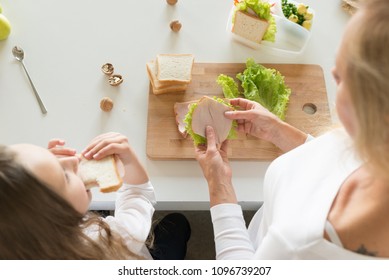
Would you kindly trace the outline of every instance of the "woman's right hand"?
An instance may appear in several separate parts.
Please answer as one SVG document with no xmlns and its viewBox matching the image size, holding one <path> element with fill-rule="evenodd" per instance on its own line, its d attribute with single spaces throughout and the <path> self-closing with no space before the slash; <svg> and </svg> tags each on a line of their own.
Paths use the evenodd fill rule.
<svg viewBox="0 0 389 280">
<path fill-rule="evenodd" d="M 250 134 L 256 137 L 272 143 L 279 147 L 282 151 L 286 152 L 306 142 L 307 134 L 281 120 L 280 119 L 257 102 L 241 98 L 230 99 L 230 104 L 241 109 L 242 110 L 230 111 L 225 112 L 225 118 L 236 120 L 238 124 L 238 131 Z"/>
</svg>

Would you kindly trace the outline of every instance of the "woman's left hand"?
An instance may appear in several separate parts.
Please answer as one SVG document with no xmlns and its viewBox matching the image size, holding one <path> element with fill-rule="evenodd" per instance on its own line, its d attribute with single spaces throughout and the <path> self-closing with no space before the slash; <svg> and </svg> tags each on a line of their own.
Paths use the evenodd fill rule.
<svg viewBox="0 0 389 280">
<path fill-rule="evenodd" d="M 227 153 L 228 140 L 224 141 L 219 148 L 216 143 L 216 139 L 214 129 L 209 126 L 206 129 L 207 144 L 198 146 L 195 148 L 196 158 L 202 169 L 204 175 L 208 183 L 210 198 L 210 202 L 211 206 L 223 203 L 237 203 L 236 197 L 232 183 L 232 171 L 228 160 Z"/>
</svg>

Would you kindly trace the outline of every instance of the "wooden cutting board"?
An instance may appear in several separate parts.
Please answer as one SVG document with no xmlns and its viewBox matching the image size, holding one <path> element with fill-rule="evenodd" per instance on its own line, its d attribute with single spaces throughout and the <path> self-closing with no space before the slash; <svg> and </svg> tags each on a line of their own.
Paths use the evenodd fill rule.
<svg viewBox="0 0 389 280">
<path fill-rule="evenodd" d="M 154 95 L 150 84 L 149 95 L 147 132 L 147 154 L 149 158 L 161 160 L 195 159 L 193 142 L 190 137 L 184 139 L 178 131 L 173 108 L 175 102 L 182 102 L 200 99 L 203 95 L 223 97 L 222 88 L 215 82 L 219 74 L 225 74 L 235 78 L 236 74 L 245 70 L 245 64 L 237 63 L 195 63 L 192 72 L 192 81 L 185 92 Z M 262 64 L 266 67 L 277 69 L 285 78 L 285 82 L 292 90 L 286 116 L 286 122 L 314 136 L 328 129 L 332 124 L 328 103 L 323 72 L 319 65 L 290 64 Z M 253 160 L 272 160 L 281 154 L 280 150 L 272 144 L 254 137 L 241 134 L 238 138 L 230 141 L 228 154 L 230 159 Z"/>
</svg>

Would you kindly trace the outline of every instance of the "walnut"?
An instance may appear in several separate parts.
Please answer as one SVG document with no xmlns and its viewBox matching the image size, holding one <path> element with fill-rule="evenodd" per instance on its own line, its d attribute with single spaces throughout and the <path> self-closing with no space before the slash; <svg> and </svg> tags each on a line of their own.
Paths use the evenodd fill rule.
<svg viewBox="0 0 389 280">
<path fill-rule="evenodd" d="M 108 81 L 111 86 L 116 86 L 122 83 L 123 81 L 123 79 L 121 75 L 117 74 L 114 74 L 110 76 Z"/>
<path fill-rule="evenodd" d="M 102 72 L 107 75 L 111 75 L 114 71 L 114 68 L 112 64 L 108 63 L 107 63 L 103 65 L 102 68 Z"/>
<path fill-rule="evenodd" d="M 105 98 L 101 99 L 100 103 L 100 107 L 102 111 L 108 112 L 112 110 L 113 106 L 113 101 L 108 97 L 103 97 Z"/>
<path fill-rule="evenodd" d="M 167 0 L 167 3 L 170 5 L 175 5 L 176 4 L 178 0 Z"/>
<path fill-rule="evenodd" d="M 178 32 L 181 29 L 182 25 L 178 20 L 175 20 L 170 23 L 170 27 L 174 32 Z"/>
</svg>

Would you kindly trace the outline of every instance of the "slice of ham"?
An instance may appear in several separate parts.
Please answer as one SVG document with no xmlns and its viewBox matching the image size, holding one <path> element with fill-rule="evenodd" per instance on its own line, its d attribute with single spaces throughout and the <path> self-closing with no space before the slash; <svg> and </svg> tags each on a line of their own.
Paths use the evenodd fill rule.
<svg viewBox="0 0 389 280">
<path fill-rule="evenodd" d="M 197 100 L 193 100 L 195 101 L 180 102 L 176 102 L 174 105 L 174 110 L 176 118 L 176 121 L 178 128 L 179 131 L 184 138 L 186 138 L 188 134 L 185 128 L 186 124 L 184 123 L 184 119 L 189 110 L 189 105 L 195 102 L 197 102 Z"/>
<path fill-rule="evenodd" d="M 204 137 L 206 133 L 206 127 L 209 126 L 213 127 L 216 135 L 216 140 L 217 144 L 224 142 L 227 138 L 232 126 L 232 120 L 226 118 L 223 114 L 227 111 L 232 110 L 230 107 L 215 100 L 211 98 L 204 96 L 198 103 L 197 107 L 194 109 L 192 117 L 192 128 L 193 132 Z"/>
</svg>

